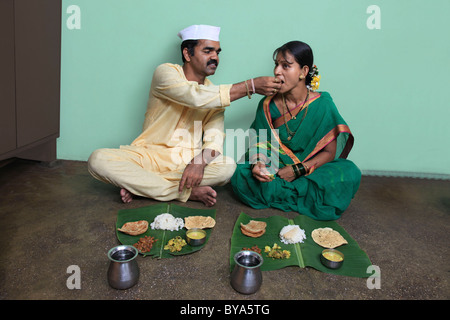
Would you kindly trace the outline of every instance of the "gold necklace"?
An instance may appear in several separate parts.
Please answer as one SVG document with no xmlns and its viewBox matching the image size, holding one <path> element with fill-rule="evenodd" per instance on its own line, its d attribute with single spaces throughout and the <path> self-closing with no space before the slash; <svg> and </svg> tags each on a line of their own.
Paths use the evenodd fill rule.
<svg viewBox="0 0 450 320">
<path fill-rule="evenodd" d="M 304 108 L 305 110 L 305 111 L 298 127 L 299 128 L 306 115 L 306 114 L 308 110 L 309 104 L 310 103 L 306 104 L 308 100 L 309 96 L 309 89 L 307 89 L 307 94 L 304 102 L 302 107 L 299 111 L 298 113 L 300 113 Z M 284 113 L 283 117 L 286 128 L 288 133 L 288 138 L 286 138 L 290 141 L 295 134 L 297 132 L 292 132 L 289 127 L 287 123 L 285 115 L 287 113 Z M 292 115 L 289 108 L 286 103 L 284 96 L 283 94 L 282 96 L 283 102 L 283 106 L 286 108 L 292 119 L 296 120 L 296 117 Z"/>
<path fill-rule="evenodd" d="M 296 116 L 293 116 L 291 112 L 291 109 L 287 106 L 286 101 L 283 93 L 282 95 L 283 103 L 291 117 L 291 118 L 295 120 L 296 118 Z M 309 91 L 307 88 L 307 94 L 305 100 L 301 104 L 302 106 L 298 112 L 298 113 L 302 111 L 305 106 L 307 100 L 308 100 L 309 95 Z M 297 106 L 292 109 L 293 110 L 294 110 L 301 105 L 299 103 Z"/>
</svg>

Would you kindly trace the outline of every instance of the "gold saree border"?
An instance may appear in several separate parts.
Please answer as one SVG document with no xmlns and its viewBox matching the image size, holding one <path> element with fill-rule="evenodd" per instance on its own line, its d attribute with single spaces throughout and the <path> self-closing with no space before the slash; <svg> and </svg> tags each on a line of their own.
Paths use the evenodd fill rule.
<svg viewBox="0 0 450 320">
<path fill-rule="evenodd" d="M 276 138 L 280 146 L 289 157 L 293 160 L 295 164 L 297 164 L 301 162 L 291 150 L 282 143 L 280 138 L 276 132 L 275 133 L 275 129 L 273 126 L 269 107 L 270 103 L 274 96 L 268 96 L 264 101 L 263 105 L 263 109 L 267 120 L 270 127 L 272 131 L 273 136 Z"/>
<path fill-rule="evenodd" d="M 340 124 L 335 127 L 326 134 L 316 145 L 315 149 L 303 160 L 306 161 L 311 158 L 324 148 L 331 142 L 336 139 L 340 133 L 348 133 L 349 137 L 343 150 L 339 156 L 339 158 L 347 158 L 348 155 L 353 146 L 354 138 L 348 126 L 343 124 Z"/>
<path fill-rule="evenodd" d="M 286 122 L 290 121 L 293 117 L 293 116 L 297 116 L 301 111 L 300 109 L 299 112 L 296 113 L 291 116 L 292 115 L 287 112 L 286 112 L 278 118 L 274 120 L 273 119 L 273 124 L 274 128 L 278 128 L 284 124 L 284 120 L 283 118 L 287 116 Z M 319 98 L 320 98 L 322 93 L 319 94 L 319 95 L 308 100 L 307 103 L 310 104 Z"/>
</svg>

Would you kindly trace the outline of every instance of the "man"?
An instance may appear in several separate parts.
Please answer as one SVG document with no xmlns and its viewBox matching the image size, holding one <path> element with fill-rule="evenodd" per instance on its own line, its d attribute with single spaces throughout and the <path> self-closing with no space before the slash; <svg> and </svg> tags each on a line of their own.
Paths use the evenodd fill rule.
<svg viewBox="0 0 450 320">
<path fill-rule="evenodd" d="M 188 200 L 201 201 L 207 206 L 213 206 L 216 202 L 217 192 L 211 187 L 228 183 L 235 170 L 236 164 L 232 159 L 223 155 L 224 123 L 224 108 L 237 99 L 256 93 L 264 95 L 272 95 L 282 86 L 275 77 L 261 77 L 230 85 L 213 85 L 207 77 L 214 74 L 219 64 L 220 43 L 219 38 L 220 27 L 194 25 L 180 31 L 183 66 L 168 63 L 158 66 L 153 76 L 147 110 L 142 133 L 129 146 L 122 146 L 118 149 L 100 149 L 93 152 L 88 161 L 89 172 L 97 179 L 120 187 L 121 200 L 125 203 L 131 202 L 133 194 L 162 201 L 177 200 L 184 202 Z"/>
</svg>

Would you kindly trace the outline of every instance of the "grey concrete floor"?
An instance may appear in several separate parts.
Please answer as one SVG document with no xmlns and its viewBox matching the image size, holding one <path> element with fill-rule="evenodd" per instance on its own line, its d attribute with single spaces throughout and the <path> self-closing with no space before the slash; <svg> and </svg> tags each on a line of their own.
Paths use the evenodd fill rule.
<svg viewBox="0 0 450 320">
<path fill-rule="evenodd" d="M 102 300 L 106 299 L 147 300 L 191 299 L 198 300 L 329 300 L 333 299 L 346 300 L 426 300 L 430 299 L 445 300 L 450 298 L 449 240 L 450 236 L 450 181 L 419 179 L 363 176 L 359 191 L 348 209 L 337 222 L 356 240 L 374 264 L 380 268 L 380 289 L 369 289 L 365 279 L 331 275 L 308 268 L 291 267 L 263 273 L 263 285 L 257 293 L 250 295 L 239 294 L 230 286 L 229 260 L 230 240 L 234 224 L 241 211 L 256 217 L 275 215 L 294 217 L 296 213 L 284 213 L 275 209 L 254 210 L 241 203 L 234 195 L 229 185 L 218 188 L 217 222 L 207 246 L 195 254 L 159 260 L 141 256 L 137 258 L 141 273 L 139 284 L 127 290 L 115 290 L 108 285 L 106 275 L 109 264 L 106 251 L 119 244 L 115 234 L 115 223 L 118 210 L 125 208 L 136 208 L 158 203 L 152 200 L 137 197 L 131 204 L 121 204 L 117 188 L 95 180 L 88 174 L 86 162 L 58 161 L 53 167 L 30 161 L 17 160 L 0 168 L 0 300 L 50 300 Z M 80 289 L 69 289 L 66 282 L 72 274 L 67 269 L 74 264 L 81 269 Z M 186 207 L 205 208 L 201 203 L 187 202 Z"/>
</svg>

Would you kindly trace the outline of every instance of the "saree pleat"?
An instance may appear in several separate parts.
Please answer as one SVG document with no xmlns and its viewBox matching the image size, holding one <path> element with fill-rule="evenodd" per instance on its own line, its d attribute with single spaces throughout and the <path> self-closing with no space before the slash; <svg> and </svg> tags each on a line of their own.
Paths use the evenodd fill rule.
<svg viewBox="0 0 450 320">
<path fill-rule="evenodd" d="M 319 98 L 310 103 L 306 117 L 302 120 L 302 112 L 288 122 L 289 128 L 297 132 L 291 141 L 287 139 L 288 135 L 285 124 L 275 129 L 272 124 L 272 119 L 281 115 L 270 97 L 263 98 L 258 107 L 255 119 L 251 126 L 254 130 L 266 129 L 271 131 L 272 140 L 268 146 L 280 145 L 276 148 L 267 147 L 269 157 L 279 156 L 277 164 L 280 168 L 284 166 L 305 161 L 311 158 L 323 149 L 330 141 L 337 140 L 337 150 L 335 160 L 327 163 L 316 169 L 310 174 L 289 182 L 276 176 L 274 180 L 262 183 L 254 178 L 251 171 L 251 163 L 247 153 L 244 163 L 238 163 L 237 168 L 231 180 L 233 190 L 245 204 L 257 209 L 268 208 L 275 208 L 286 212 L 292 211 L 309 216 L 317 220 L 337 220 L 348 207 L 359 187 L 361 176 L 360 170 L 352 161 L 345 159 L 353 146 L 353 136 L 349 128 L 339 113 L 328 93 L 322 92 Z M 252 145 L 248 153 L 255 153 Z M 265 141 L 257 141 L 258 146 L 262 145 Z"/>
</svg>

